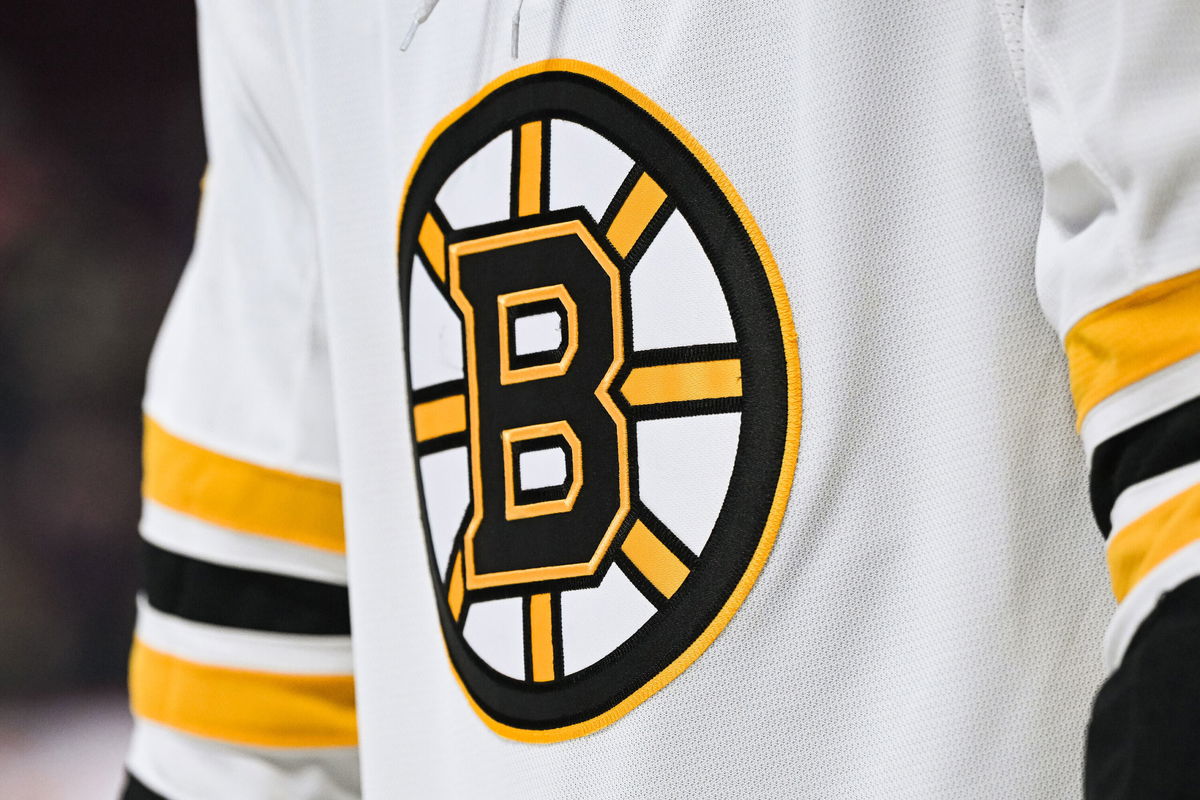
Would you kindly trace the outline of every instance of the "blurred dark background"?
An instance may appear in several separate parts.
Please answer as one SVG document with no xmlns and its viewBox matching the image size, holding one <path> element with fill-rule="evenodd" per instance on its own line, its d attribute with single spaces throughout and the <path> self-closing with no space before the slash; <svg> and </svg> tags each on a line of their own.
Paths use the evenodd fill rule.
<svg viewBox="0 0 1200 800">
<path fill-rule="evenodd" d="M 0 790 L 5 779 L 4 761 L 33 744 L 37 708 L 68 716 L 87 705 L 67 698 L 106 696 L 112 708 L 120 704 L 138 575 L 137 536 L 141 390 L 151 344 L 191 245 L 204 153 L 197 76 L 194 6 L 187 3 L 119 3 L 112 0 L 44 0 L 40 3 L 4 4 L 0 24 Z M 63 724 L 50 724 L 51 734 L 61 734 Z"/>
</svg>

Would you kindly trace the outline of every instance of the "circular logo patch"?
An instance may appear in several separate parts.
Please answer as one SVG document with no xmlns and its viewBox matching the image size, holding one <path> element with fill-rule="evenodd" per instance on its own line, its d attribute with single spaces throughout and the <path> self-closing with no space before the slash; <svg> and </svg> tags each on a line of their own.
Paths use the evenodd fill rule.
<svg viewBox="0 0 1200 800">
<path fill-rule="evenodd" d="M 404 197 L 398 256 L 414 439 L 424 532 L 443 635 L 451 666 L 473 707 L 490 727 L 507 737 L 546 742 L 584 735 L 616 720 L 684 670 L 714 640 L 745 597 L 769 554 L 790 490 L 800 424 L 800 383 L 790 313 L 778 273 L 753 219 L 713 160 L 679 124 L 635 89 L 595 66 L 552 60 L 518 70 L 495 81 L 434 129 L 417 160 Z"/>
</svg>

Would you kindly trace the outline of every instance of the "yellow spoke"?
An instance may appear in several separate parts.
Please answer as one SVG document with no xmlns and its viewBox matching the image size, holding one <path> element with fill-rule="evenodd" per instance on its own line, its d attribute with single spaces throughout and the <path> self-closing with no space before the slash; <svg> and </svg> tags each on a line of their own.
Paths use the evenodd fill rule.
<svg viewBox="0 0 1200 800">
<path fill-rule="evenodd" d="M 553 629 L 553 611 L 550 593 L 531 595 L 529 606 L 529 616 L 530 646 L 532 666 L 532 680 L 539 682 L 551 681 L 555 679 Z"/>
<path fill-rule="evenodd" d="M 651 531 L 638 519 L 634 524 L 622 546 L 622 550 L 636 569 L 666 598 L 671 598 L 691 572 L 689 568 Z"/>
<path fill-rule="evenodd" d="M 445 235 L 432 214 L 426 214 L 418 234 L 418 242 L 428 261 L 439 279 L 444 282 L 446 277 L 445 242 Z"/>
<path fill-rule="evenodd" d="M 518 217 L 536 214 L 542 211 L 541 202 L 543 183 L 543 124 L 540 120 L 521 125 L 519 129 L 517 211 Z"/>
<path fill-rule="evenodd" d="M 414 428 L 418 442 L 423 442 L 443 436 L 462 432 L 466 430 L 466 411 L 464 395 L 459 394 L 417 404 L 413 408 Z"/>
<path fill-rule="evenodd" d="M 662 188 L 647 174 L 643 173 L 636 182 L 632 190 L 616 214 L 607 231 L 607 237 L 617 251 L 623 256 L 627 256 L 667 198 Z"/>
<path fill-rule="evenodd" d="M 740 397 L 742 393 L 741 361 L 737 358 L 708 361 L 680 363 L 634 368 L 622 386 L 621 391 L 629 403 L 634 406 L 660 403 L 692 401 L 707 399 Z"/>
<path fill-rule="evenodd" d="M 456 551 L 447 594 L 447 599 L 452 615 L 456 621 L 460 618 L 464 599 L 464 584 L 461 551 Z"/>
</svg>

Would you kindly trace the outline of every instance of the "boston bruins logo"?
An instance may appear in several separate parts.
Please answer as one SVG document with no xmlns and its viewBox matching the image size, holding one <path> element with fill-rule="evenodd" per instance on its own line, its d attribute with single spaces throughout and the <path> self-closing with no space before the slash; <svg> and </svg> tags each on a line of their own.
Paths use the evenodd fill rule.
<svg viewBox="0 0 1200 800">
<path fill-rule="evenodd" d="M 425 535 L 441 626 L 452 669 L 481 719 L 505 737 L 548 742 L 583 735 L 610 724 L 658 690 L 695 660 L 732 617 L 767 559 L 788 498 L 799 432 L 799 375 L 789 311 L 779 276 L 753 219 L 713 160 L 671 116 L 610 73 L 579 62 L 549 61 L 523 68 L 494 82 L 439 125 L 427 140 L 410 177 L 400 222 L 399 285 L 404 314 L 413 432 Z"/>
</svg>

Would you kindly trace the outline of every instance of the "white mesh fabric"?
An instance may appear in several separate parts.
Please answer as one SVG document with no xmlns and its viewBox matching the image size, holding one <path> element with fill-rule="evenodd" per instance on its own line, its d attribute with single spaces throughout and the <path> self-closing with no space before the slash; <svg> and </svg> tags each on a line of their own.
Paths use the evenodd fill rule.
<svg viewBox="0 0 1200 800">
<path fill-rule="evenodd" d="M 741 611 L 708 651 L 683 675 L 621 721 L 585 739 L 543 746 L 513 743 L 487 730 L 468 707 L 448 668 L 436 624 L 415 506 L 400 488 L 413 478 L 402 407 L 393 236 L 374 232 L 383 197 L 397 203 L 412 159 L 429 129 L 482 85 L 508 69 L 509 8 L 446 1 L 404 54 L 394 47 L 407 28 L 407 11 L 381 7 L 379 20 L 346 22 L 343 11 L 308 9 L 299 28 L 312 36 L 313 107 L 349 118 L 317 118 L 318 210 L 329 293 L 341 454 L 344 463 L 365 785 L 369 796 L 671 798 L 679 797 L 1060 798 L 1079 795 L 1083 737 L 1090 700 L 1100 678 L 1099 641 L 1110 611 L 1099 540 L 1087 509 L 1083 453 L 1074 435 L 1063 358 L 1034 296 L 1033 257 L 1042 188 L 1002 26 L 992 4 L 883 4 L 866 0 L 781 3 L 657 0 L 604 4 L 526 0 L 521 19 L 521 61 L 563 56 L 599 63 L 651 96 L 705 145 L 754 213 L 781 268 L 795 315 L 804 383 L 804 423 L 793 494 L 774 553 Z M 369 29 L 377 39 L 350 57 L 341 45 Z"/>
</svg>

